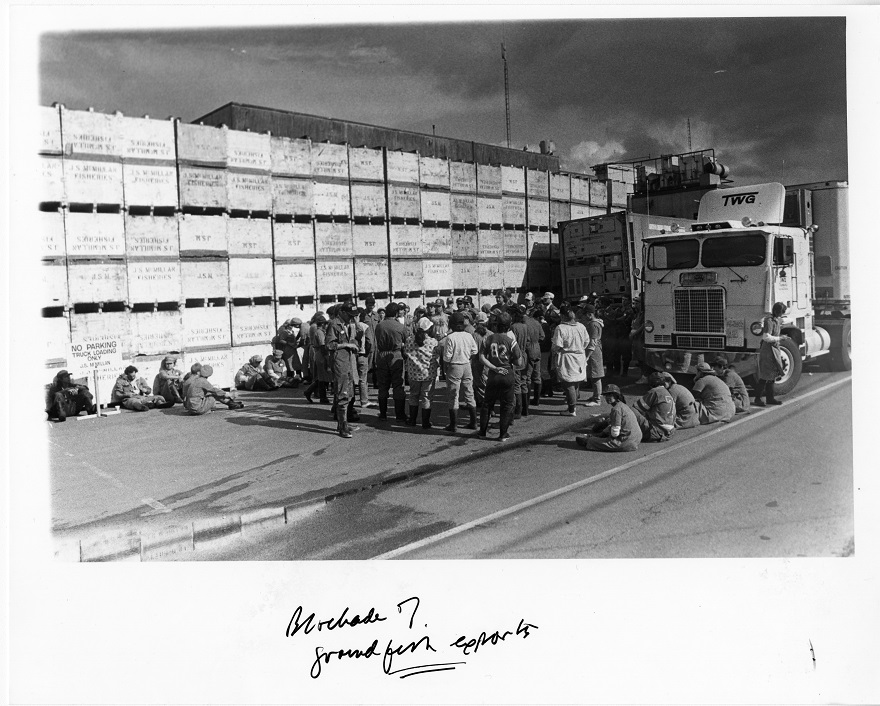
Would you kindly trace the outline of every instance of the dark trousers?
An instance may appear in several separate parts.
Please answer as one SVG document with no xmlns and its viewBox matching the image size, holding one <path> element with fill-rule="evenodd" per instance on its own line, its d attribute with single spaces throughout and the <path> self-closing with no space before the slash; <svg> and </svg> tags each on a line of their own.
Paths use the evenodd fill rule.
<svg viewBox="0 0 880 706">
<path fill-rule="evenodd" d="M 755 386 L 755 399 L 761 399 L 765 394 L 768 400 L 775 400 L 775 382 L 771 380 L 765 380 L 757 379 Z"/>
<path fill-rule="evenodd" d="M 509 372 L 505 375 L 500 375 L 490 370 L 488 377 L 481 415 L 480 433 L 485 434 L 488 427 L 488 421 L 489 415 L 493 410 L 496 401 L 500 401 L 500 435 L 503 436 L 507 432 L 512 420 L 515 401 L 515 382 L 513 373 Z"/>
<path fill-rule="evenodd" d="M 61 418 L 78 415 L 80 411 L 91 411 L 94 403 L 93 396 L 88 389 L 80 388 L 75 391 L 60 391 L 55 393 L 50 400 L 50 404 L 47 411 L 50 418 Z"/>
<path fill-rule="evenodd" d="M 378 397 L 379 401 L 386 401 L 389 397 L 389 390 L 393 390 L 393 399 L 397 401 L 405 399 L 404 380 L 404 362 L 401 354 L 380 353 L 377 355 L 376 370 Z"/>
</svg>

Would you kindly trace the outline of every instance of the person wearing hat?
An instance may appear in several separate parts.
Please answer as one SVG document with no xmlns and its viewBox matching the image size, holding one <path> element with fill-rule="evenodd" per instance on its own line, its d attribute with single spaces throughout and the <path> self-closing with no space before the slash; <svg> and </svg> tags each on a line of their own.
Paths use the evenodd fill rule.
<svg viewBox="0 0 880 706">
<path fill-rule="evenodd" d="M 164 408 L 172 406 L 173 402 L 169 405 L 162 396 L 152 394 L 152 388 L 142 379 L 137 376 L 138 368 L 130 364 L 117 379 L 111 394 L 111 403 L 133 411 L 145 411 L 155 408 Z"/>
<path fill-rule="evenodd" d="M 237 372 L 234 379 L 236 389 L 242 390 L 265 391 L 279 389 L 279 385 L 276 380 L 269 376 L 263 368 L 261 364 L 264 358 L 257 354 L 251 357 Z"/>
<path fill-rule="evenodd" d="M 642 432 L 643 441 L 661 442 L 669 440 L 672 436 L 675 428 L 675 406 L 674 401 L 664 383 L 665 375 L 659 372 L 649 374 L 648 381 L 650 388 L 632 407 Z"/>
<path fill-rule="evenodd" d="M 719 379 L 711 366 L 705 362 L 700 362 L 696 369 L 697 373 L 692 390 L 696 403 L 698 416 L 700 424 L 708 424 L 728 421 L 734 417 L 736 411 L 731 392 L 726 383 Z"/>
<path fill-rule="evenodd" d="M 161 396 L 167 401 L 173 404 L 183 402 L 182 387 L 182 383 L 183 373 L 174 366 L 177 361 L 177 356 L 169 355 L 163 358 L 160 369 L 154 379 L 152 390 L 153 395 Z"/>
<path fill-rule="evenodd" d="M 201 366 L 199 375 L 190 379 L 185 389 L 184 406 L 188 413 L 192 415 L 203 415 L 213 411 L 216 401 L 224 404 L 231 410 L 243 409 L 244 404 L 234 398 L 234 394 L 228 394 L 223 390 L 212 385 L 207 379 L 213 374 L 213 367 L 206 364 Z"/>
<path fill-rule="evenodd" d="M 270 379 L 275 389 L 282 387 L 288 387 L 292 385 L 286 376 L 287 369 L 283 359 L 283 349 L 277 348 L 264 358 L 263 369 L 268 379 Z"/>
<path fill-rule="evenodd" d="M 297 387 L 301 381 L 302 364 L 298 352 L 300 327 L 302 323 L 301 319 L 293 318 L 283 322 L 272 341 L 273 348 L 281 350 L 286 374 L 292 387 Z"/>
<path fill-rule="evenodd" d="M 603 394 L 605 401 L 612 406 L 609 414 L 599 419 L 591 428 L 590 433 L 576 436 L 576 443 L 590 450 L 618 452 L 635 451 L 642 439 L 642 431 L 635 413 L 626 403 L 625 398 L 617 385 L 609 384 Z"/>
<path fill-rule="evenodd" d="M 699 416 L 695 399 L 691 391 L 682 385 L 677 383 L 676 379 L 669 373 L 664 372 L 660 373 L 664 385 L 672 398 L 675 406 L 675 419 L 674 424 L 676 429 L 682 429 L 693 428 L 699 425 Z"/>
<path fill-rule="evenodd" d="M 407 334 L 401 319 L 398 303 L 390 302 L 386 308 L 386 317 L 377 324 L 375 333 L 376 345 L 376 364 L 379 412 L 378 419 L 387 420 L 389 392 L 393 389 L 393 398 L 396 418 L 401 421 L 406 421 L 406 397 L 404 389 L 404 364 L 403 353 Z"/>
<path fill-rule="evenodd" d="M 515 338 L 510 336 L 511 316 L 505 312 L 497 317 L 495 331 L 484 338 L 479 352 L 482 364 L 487 371 L 485 397 L 480 412 L 480 425 L 478 435 L 485 438 L 488 430 L 489 419 L 496 401 L 500 401 L 499 426 L 499 440 L 504 441 L 510 438 L 509 429 L 513 419 L 515 396 L 513 368 L 523 357 Z"/>
<path fill-rule="evenodd" d="M 410 385 L 408 399 L 409 412 L 406 425 L 415 426 L 420 407 L 422 428 L 427 429 L 433 428 L 430 422 L 431 412 L 431 398 L 433 393 L 439 365 L 439 344 L 432 334 L 433 324 L 429 318 L 424 317 L 417 321 L 414 334 L 407 338 L 405 366 Z"/>
<path fill-rule="evenodd" d="M 711 363 L 712 368 L 718 378 L 728 386 L 733 400 L 736 414 L 745 413 L 749 413 L 750 409 L 750 398 L 746 386 L 744 382 L 725 357 L 718 355 Z"/>
<path fill-rule="evenodd" d="M 47 388 L 46 411 L 49 419 L 55 419 L 59 422 L 65 422 L 68 416 L 77 416 L 81 411 L 85 411 L 89 414 L 97 414 L 97 408 L 93 396 L 86 385 L 78 384 L 72 381 L 70 373 L 66 370 L 60 370 L 54 377 L 52 382 Z"/>
<path fill-rule="evenodd" d="M 331 409 L 337 419 L 337 431 L 342 438 L 352 438 L 352 431 L 357 430 L 348 423 L 359 421 L 359 416 L 354 407 L 355 400 L 354 391 L 359 382 L 357 366 L 357 358 L 360 347 L 357 340 L 357 329 L 355 324 L 356 308 L 352 301 L 346 301 L 336 306 L 334 317 L 329 321 L 326 338 L 326 347 L 330 357 L 334 386 L 334 400 Z"/>
<path fill-rule="evenodd" d="M 443 299 L 437 299 L 434 303 L 434 310 L 433 315 L 429 313 L 428 317 L 433 325 L 433 335 L 436 340 L 442 340 L 449 332 L 449 315 L 443 311 Z"/>
<path fill-rule="evenodd" d="M 764 407 L 768 404 L 781 406 L 782 402 L 776 399 L 774 386 L 776 378 L 782 375 L 784 371 L 781 352 L 779 346 L 780 342 L 789 336 L 782 334 L 782 327 L 783 317 L 788 308 L 781 302 L 775 302 L 770 314 L 764 318 L 761 336 L 761 342 L 757 358 L 757 367 L 754 406 Z M 762 399 L 766 394 L 766 404 Z"/>
<path fill-rule="evenodd" d="M 445 369 L 449 423 L 444 429 L 452 433 L 456 433 L 459 394 L 461 395 L 469 412 L 470 419 L 467 429 L 476 429 L 476 403 L 473 387 L 473 373 L 471 361 L 479 352 L 473 335 L 466 332 L 466 317 L 460 312 L 455 312 L 450 319 L 452 331 L 440 343 L 440 356 Z"/>
<path fill-rule="evenodd" d="M 329 323 L 324 313 L 319 311 L 312 318 L 309 330 L 309 359 L 312 382 L 303 394 L 308 403 L 313 403 L 312 395 L 318 390 L 320 404 L 330 404 L 327 394 L 328 384 L 331 380 L 326 347 L 326 330 Z"/>
<path fill-rule="evenodd" d="M 587 379 L 587 364 L 586 349 L 590 342 L 589 334 L 583 324 L 577 321 L 575 308 L 565 303 L 561 311 L 561 321 L 553 333 L 552 342 L 552 352 L 554 356 L 557 379 L 563 384 L 568 410 L 562 413 L 571 416 L 576 416 L 577 397 L 580 384 Z"/>
</svg>

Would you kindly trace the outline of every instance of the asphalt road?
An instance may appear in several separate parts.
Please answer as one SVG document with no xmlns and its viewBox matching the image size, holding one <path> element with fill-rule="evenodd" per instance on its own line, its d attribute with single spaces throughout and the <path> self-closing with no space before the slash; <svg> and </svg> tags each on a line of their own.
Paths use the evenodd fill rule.
<svg viewBox="0 0 880 706">
<path fill-rule="evenodd" d="M 388 485 L 334 501 L 309 517 L 287 527 L 254 534 L 216 550 L 196 552 L 180 559 L 256 560 L 406 558 L 410 559 L 752 557 L 840 556 L 854 551 L 852 447 L 848 421 L 851 417 L 851 380 L 847 374 L 816 373 L 806 377 L 781 407 L 758 410 L 731 423 L 678 432 L 667 444 L 644 444 L 632 454 L 598 454 L 578 448 L 570 433 L 411 481 Z"/>
</svg>

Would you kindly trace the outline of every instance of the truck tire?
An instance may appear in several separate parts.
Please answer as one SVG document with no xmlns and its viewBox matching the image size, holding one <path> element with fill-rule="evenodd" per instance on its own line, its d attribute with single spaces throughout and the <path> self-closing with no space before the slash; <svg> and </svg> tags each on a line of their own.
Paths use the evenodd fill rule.
<svg viewBox="0 0 880 706">
<path fill-rule="evenodd" d="M 784 395 L 792 391 L 796 386 L 801 375 L 803 361 L 802 361 L 798 347 L 792 339 L 788 338 L 784 338 L 779 344 L 783 365 L 783 374 L 776 379 L 774 389 L 775 395 Z"/>
<path fill-rule="evenodd" d="M 839 339 L 835 335 L 832 340 L 832 348 L 830 354 L 831 371 L 851 371 L 851 322 L 847 320 L 842 325 Z"/>
</svg>

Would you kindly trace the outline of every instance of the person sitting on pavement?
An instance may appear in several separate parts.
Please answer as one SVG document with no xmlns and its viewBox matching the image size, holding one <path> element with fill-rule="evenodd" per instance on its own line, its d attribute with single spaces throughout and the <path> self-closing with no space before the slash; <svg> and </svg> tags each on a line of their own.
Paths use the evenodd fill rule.
<svg viewBox="0 0 880 706">
<path fill-rule="evenodd" d="M 587 379 L 587 365 L 586 350 L 591 339 L 584 325 L 576 320 L 576 308 L 564 304 L 561 313 L 562 320 L 552 335 L 552 351 L 554 356 L 557 378 L 563 384 L 568 410 L 562 413 L 571 416 L 576 416 L 576 408 L 580 384 Z"/>
<path fill-rule="evenodd" d="M 184 388 L 188 381 L 195 377 L 199 375 L 201 368 L 201 363 L 197 362 L 190 366 L 191 367 L 189 372 L 185 374 L 182 380 L 182 387 Z M 185 388 L 184 390 L 184 396 L 185 394 Z"/>
<path fill-rule="evenodd" d="M 706 424 L 729 421 L 735 415 L 735 407 L 730 390 L 726 384 L 717 377 L 709 363 L 702 362 L 697 365 L 697 375 L 692 390 L 697 406 L 697 411 L 700 424 Z"/>
<path fill-rule="evenodd" d="M 214 387 L 207 379 L 213 374 L 212 366 L 205 364 L 201 368 L 198 376 L 194 376 L 188 381 L 185 387 L 184 406 L 188 413 L 192 415 L 203 415 L 213 411 L 216 401 L 224 404 L 231 410 L 236 410 L 244 407 L 243 403 L 235 399 L 234 394 L 229 394 L 219 388 Z"/>
<path fill-rule="evenodd" d="M 152 394 L 163 397 L 168 402 L 172 404 L 183 402 L 182 389 L 182 383 L 183 373 L 174 367 L 178 359 L 174 356 L 169 355 L 164 358 L 162 362 L 161 367 L 154 379 L 152 390 Z"/>
<path fill-rule="evenodd" d="M 264 371 L 267 375 L 275 384 L 275 389 L 282 387 L 294 387 L 299 384 L 294 385 L 286 376 L 286 366 L 283 357 L 283 349 L 276 348 L 270 355 L 266 356 L 263 365 Z"/>
<path fill-rule="evenodd" d="M 590 450 L 599 451 L 635 451 L 642 439 L 642 431 L 635 413 L 626 403 L 625 397 L 617 385 L 609 384 L 604 392 L 605 402 L 611 405 L 611 411 L 596 422 L 591 428 L 590 433 L 576 436 L 576 443 Z"/>
<path fill-rule="evenodd" d="M 510 337 L 511 316 L 505 312 L 498 316 L 496 323 L 497 330 L 484 338 L 480 350 L 481 363 L 488 372 L 484 402 L 480 412 L 480 426 L 478 434 L 482 439 L 486 437 L 489 421 L 496 400 L 500 401 L 499 434 L 499 441 L 510 439 L 509 428 L 513 418 L 515 392 L 513 368 L 520 360 L 523 354 L 516 342 L 515 337 Z"/>
<path fill-rule="evenodd" d="M 665 377 L 663 373 L 655 372 L 648 376 L 649 391 L 633 404 L 633 409 L 642 432 L 642 441 L 663 442 L 668 440 L 672 437 L 675 427 L 675 405 L 672 397 L 664 384 Z"/>
<path fill-rule="evenodd" d="M 672 397 L 675 405 L 675 429 L 682 429 L 693 428 L 699 426 L 699 417 L 696 402 L 691 391 L 682 385 L 678 384 L 675 378 L 670 373 L 661 373 L 664 381 L 663 383 Z"/>
<path fill-rule="evenodd" d="M 434 325 L 430 319 L 422 318 L 417 322 L 415 334 L 407 338 L 405 351 L 406 355 L 406 369 L 410 384 L 408 399 L 409 412 L 407 420 L 407 426 L 416 426 L 416 420 L 420 407 L 422 428 L 427 429 L 433 428 L 430 422 L 431 412 L 431 399 L 436 381 L 439 364 L 439 343 L 432 333 Z"/>
<path fill-rule="evenodd" d="M 152 388 L 141 378 L 137 377 L 138 369 L 134 365 L 128 365 L 121 376 L 117 377 L 111 396 L 111 403 L 132 411 L 140 412 L 155 408 L 166 408 L 172 406 L 173 402 L 167 403 L 163 396 L 152 394 Z"/>
<path fill-rule="evenodd" d="M 745 413 L 749 413 L 750 407 L 750 396 L 743 380 L 723 356 L 718 356 L 711 363 L 713 370 L 718 378 L 724 382 L 730 390 L 734 405 L 736 414 Z"/>
<path fill-rule="evenodd" d="M 77 416 L 82 411 L 86 411 L 89 415 L 97 413 L 97 406 L 92 395 L 87 386 L 74 383 L 68 370 L 60 370 L 54 377 L 47 390 L 47 412 L 49 419 L 55 419 L 59 422 L 65 422 L 68 416 Z"/>
<path fill-rule="evenodd" d="M 470 417 L 467 429 L 476 429 L 476 403 L 474 391 L 473 371 L 471 361 L 479 352 L 473 335 L 465 332 L 466 319 L 462 312 L 455 312 L 450 319 L 451 332 L 440 342 L 440 356 L 445 369 L 449 423 L 444 429 L 455 434 L 457 427 L 457 417 L 459 394 L 463 398 Z"/>
<path fill-rule="evenodd" d="M 259 354 L 251 356 L 247 363 L 242 366 L 236 374 L 234 380 L 237 390 L 268 391 L 275 390 L 280 387 L 279 383 L 266 372 L 261 365 L 262 358 Z"/>
</svg>

